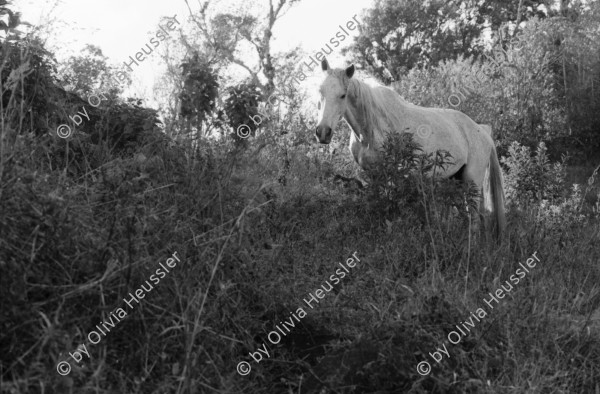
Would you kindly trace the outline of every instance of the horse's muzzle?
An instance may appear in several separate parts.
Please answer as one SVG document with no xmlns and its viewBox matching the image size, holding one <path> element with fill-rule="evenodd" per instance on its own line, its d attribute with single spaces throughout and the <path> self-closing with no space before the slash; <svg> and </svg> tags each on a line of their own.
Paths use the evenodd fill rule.
<svg viewBox="0 0 600 394">
<path fill-rule="evenodd" d="M 323 144 L 329 144 L 332 138 L 332 128 L 327 126 L 317 126 L 316 129 L 315 134 L 318 141 Z"/>
</svg>

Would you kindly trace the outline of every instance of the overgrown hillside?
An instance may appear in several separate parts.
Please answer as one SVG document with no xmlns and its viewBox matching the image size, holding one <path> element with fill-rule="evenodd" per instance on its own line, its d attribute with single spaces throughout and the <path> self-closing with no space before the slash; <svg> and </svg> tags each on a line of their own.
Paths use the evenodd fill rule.
<svg viewBox="0 0 600 394">
<path fill-rule="evenodd" d="M 308 141 L 312 133 L 298 107 L 303 98 L 295 91 L 286 98 L 294 114 L 280 117 L 272 112 L 261 133 L 255 127 L 248 138 L 235 137 L 235 126 L 249 114 L 230 115 L 235 111 L 257 111 L 256 87 L 248 83 L 221 93 L 213 83 L 187 84 L 225 97 L 224 109 L 188 95 L 188 116 L 170 119 L 162 130 L 155 110 L 112 94 L 94 108 L 85 96 L 61 87 L 50 54 L 36 41 L 14 36 L 1 43 L 0 174 L 0 393 L 591 393 L 600 392 L 600 169 L 591 153 L 573 169 L 573 161 L 555 159 L 562 153 L 577 153 L 572 144 L 559 151 L 564 115 L 550 96 L 552 82 L 495 69 L 494 86 L 481 87 L 468 98 L 483 97 L 480 108 L 468 100 L 464 109 L 482 121 L 495 118 L 493 102 L 501 94 L 510 109 L 494 127 L 500 134 L 508 222 L 506 234 L 497 241 L 475 217 L 477 191 L 452 181 L 426 178 L 427 169 L 445 164 L 448 157 L 421 154 L 411 138 L 393 138 L 385 145 L 384 160 L 368 172 L 358 170 L 346 147 L 349 130 L 336 130 L 333 143 L 344 148 L 330 151 Z M 442 82 L 460 66 L 478 68 L 460 59 L 433 69 L 407 72 L 408 93 L 421 104 L 436 105 L 448 87 Z M 89 117 L 66 138 L 57 135 L 57 127 L 85 107 Z M 211 76 L 191 66 L 183 74 L 204 82 Z M 540 107 L 541 114 L 512 112 L 524 102 Z M 593 123 L 580 131 L 590 144 L 598 142 Z M 223 137 L 211 138 L 190 129 L 204 130 L 208 121 Z M 514 54 L 512 71 L 525 69 L 528 57 Z M 527 98 L 501 86 L 520 86 L 528 79 Z M 533 116 L 535 136 L 519 134 Z M 535 24 L 523 34 L 540 35 Z"/>
</svg>

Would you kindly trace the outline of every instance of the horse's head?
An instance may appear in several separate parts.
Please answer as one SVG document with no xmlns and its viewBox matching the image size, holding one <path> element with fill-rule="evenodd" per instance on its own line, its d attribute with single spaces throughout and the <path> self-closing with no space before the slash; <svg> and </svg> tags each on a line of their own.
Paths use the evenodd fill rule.
<svg viewBox="0 0 600 394">
<path fill-rule="evenodd" d="M 353 64 L 345 70 L 338 69 L 331 70 L 326 59 L 322 60 L 322 70 L 326 73 L 326 77 L 320 87 L 319 112 L 319 122 L 315 134 L 320 143 L 325 144 L 330 143 L 334 129 L 339 121 L 345 113 L 347 104 L 346 97 L 350 79 L 353 76 L 355 69 Z"/>
</svg>

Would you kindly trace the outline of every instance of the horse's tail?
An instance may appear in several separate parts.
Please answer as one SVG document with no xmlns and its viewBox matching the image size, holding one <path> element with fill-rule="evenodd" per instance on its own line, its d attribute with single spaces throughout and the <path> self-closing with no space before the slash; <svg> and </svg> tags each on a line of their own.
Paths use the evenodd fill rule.
<svg viewBox="0 0 600 394">
<path fill-rule="evenodd" d="M 503 186 L 501 169 L 499 163 L 496 149 L 493 144 L 490 154 L 489 169 L 489 181 L 493 211 L 492 216 L 494 223 L 494 231 L 497 237 L 500 238 L 506 227 L 505 208 L 504 204 L 505 200 Z"/>
</svg>

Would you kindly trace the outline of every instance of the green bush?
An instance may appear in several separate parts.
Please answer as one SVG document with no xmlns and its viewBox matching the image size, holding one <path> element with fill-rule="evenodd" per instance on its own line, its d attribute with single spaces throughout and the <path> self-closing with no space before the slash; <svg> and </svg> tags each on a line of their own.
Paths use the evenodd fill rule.
<svg viewBox="0 0 600 394">
<path fill-rule="evenodd" d="M 505 193 L 508 204 L 523 208 L 527 207 L 531 204 L 538 204 L 544 200 L 557 201 L 565 196 L 565 182 L 566 174 L 565 157 L 562 162 L 551 164 L 548 158 L 546 146 L 542 141 L 538 145 L 534 156 L 532 155 L 529 147 L 520 145 L 516 140 L 509 147 L 507 157 L 502 157 L 501 162 L 508 168 L 505 177 Z"/>
<path fill-rule="evenodd" d="M 367 198 L 373 210 L 387 218 L 394 218 L 407 211 L 420 212 L 421 219 L 425 219 L 430 226 L 433 220 L 437 221 L 436 226 L 445 219 L 450 211 L 457 212 L 463 220 L 468 218 L 467 213 L 471 208 L 474 213 L 479 209 L 477 202 L 478 193 L 473 184 L 466 191 L 461 183 L 451 179 L 440 179 L 435 175 L 452 163 L 452 157 L 448 152 L 442 151 L 426 154 L 414 140 L 412 134 L 401 134 L 391 133 L 387 139 L 381 150 L 381 160 L 370 166 L 366 172 L 368 181 Z"/>
</svg>

